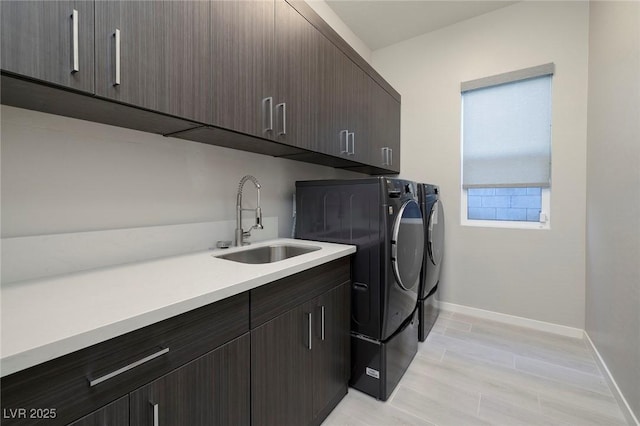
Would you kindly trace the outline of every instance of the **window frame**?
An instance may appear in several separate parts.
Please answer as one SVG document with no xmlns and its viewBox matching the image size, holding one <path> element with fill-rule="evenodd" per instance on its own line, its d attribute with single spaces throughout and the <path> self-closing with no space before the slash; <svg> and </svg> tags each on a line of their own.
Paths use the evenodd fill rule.
<svg viewBox="0 0 640 426">
<path fill-rule="evenodd" d="M 545 215 L 545 222 L 494 220 L 468 219 L 468 188 L 463 188 L 464 158 L 464 123 L 463 119 L 464 113 L 464 105 L 463 98 L 464 92 L 481 88 L 494 86 L 506 83 L 517 82 L 546 75 L 552 75 L 550 96 L 551 106 L 553 112 L 553 76 L 555 72 L 555 64 L 549 63 L 542 65 L 482 78 L 461 83 L 460 104 L 461 108 L 460 113 L 460 180 L 461 208 L 460 212 L 461 226 L 492 228 L 523 229 L 538 229 L 547 230 L 551 229 L 551 181 L 547 187 L 541 187 L 541 213 Z M 552 158 L 552 143 L 550 139 L 550 158 Z M 553 120 L 551 124 L 553 130 Z M 552 176 L 552 170 L 549 171 Z"/>
</svg>

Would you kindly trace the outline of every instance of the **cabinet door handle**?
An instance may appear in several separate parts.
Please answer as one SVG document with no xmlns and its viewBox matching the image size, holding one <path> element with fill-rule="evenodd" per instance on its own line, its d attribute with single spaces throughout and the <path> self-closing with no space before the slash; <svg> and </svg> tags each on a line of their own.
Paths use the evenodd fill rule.
<svg viewBox="0 0 640 426">
<path fill-rule="evenodd" d="M 273 131 L 273 97 L 267 97 L 262 100 L 263 110 L 263 115 L 264 121 L 263 132 Z"/>
<path fill-rule="evenodd" d="M 393 165 L 393 152 L 392 148 L 388 148 L 388 165 L 391 166 Z"/>
<path fill-rule="evenodd" d="M 79 72 L 79 14 L 78 10 L 74 9 L 72 13 L 72 73 Z"/>
<path fill-rule="evenodd" d="M 308 343 L 307 347 L 310 351 L 312 348 L 312 313 L 306 313 L 308 326 Z"/>
<path fill-rule="evenodd" d="M 356 136 L 355 132 L 352 132 L 348 134 L 351 136 L 351 148 L 349 151 L 349 155 L 354 155 L 356 152 Z"/>
<path fill-rule="evenodd" d="M 383 147 L 381 149 L 381 154 L 382 158 L 381 162 L 383 166 L 386 165 L 386 149 L 387 148 Z"/>
<path fill-rule="evenodd" d="M 347 154 L 349 153 L 348 148 L 348 137 L 349 133 L 348 130 L 341 130 L 340 133 L 340 154 Z M 343 142 L 344 140 L 344 144 L 343 146 Z M 343 137 L 344 134 L 344 139 Z M 344 145 L 344 150 L 343 148 Z"/>
<path fill-rule="evenodd" d="M 276 109 L 280 108 L 281 112 L 280 115 L 282 127 L 281 128 L 282 130 L 277 134 L 282 136 L 286 135 L 286 103 L 281 103 L 277 105 L 276 104 Z"/>
<path fill-rule="evenodd" d="M 121 38 L 119 29 L 115 29 L 114 36 L 115 50 L 114 48 L 115 55 L 114 53 L 115 59 L 115 76 L 113 86 L 120 85 L 121 79 L 120 66 L 121 68 Z"/>
<path fill-rule="evenodd" d="M 136 361 L 121 368 L 95 379 L 89 379 L 89 383 L 91 387 L 110 379 L 123 373 L 139 366 L 145 363 L 169 352 L 169 348 L 168 347 L 154 353 Z"/>
<path fill-rule="evenodd" d="M 155 403 L 152 403 L 153 411 L 153 426 L 159 426 L 159 404 Z"/>
<path fill-rule="evenodd" d="M 323 304 L 321 307 L 321 340 L 324 341 L 325 339 L 325 307 Z"/>
</svg>

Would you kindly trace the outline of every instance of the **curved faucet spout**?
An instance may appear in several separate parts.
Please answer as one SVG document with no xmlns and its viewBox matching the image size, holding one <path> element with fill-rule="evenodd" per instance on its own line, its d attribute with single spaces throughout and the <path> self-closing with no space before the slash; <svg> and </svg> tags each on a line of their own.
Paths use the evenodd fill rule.
<svg viewBox="0 0 640 426">
<path fill-rule="evenodd" d="M 260 204 L 260 193 L 261 185 L 255 177 L 251 175 L 246 175 L 240 179 L 238 187 L 236 209 L 235 246 L 250 244 L 244 240 L 249 237 L 251 229 L 263 229 L 262 220 L 262 214 Z M 257 200 L 256 209 L 242 209 L 242 193 L 244 185 L 247 181 L 251 181 L 256 188 L 257 196 Z M 247 232 L 242 229 L 242 210 L 248 210 L 255 211 L 256 218 L 256 222 Z"/>
</svg>

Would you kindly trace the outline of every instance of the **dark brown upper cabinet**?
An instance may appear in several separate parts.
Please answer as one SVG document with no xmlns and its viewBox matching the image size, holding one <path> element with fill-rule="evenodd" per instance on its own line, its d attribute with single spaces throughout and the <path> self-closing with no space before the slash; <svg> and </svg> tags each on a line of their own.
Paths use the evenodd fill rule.
<svg viewBox="0 0 640 426">
<path fill-rule="evenodd" d="M 275 0 L 275 29 L 275 90 L 273 100 L 273 133 L 277 141 L 302 148 L 317 150 L 318 146 L 321 107 L 320 94 L 322 75 L 320 67 L 325 39 L 310 23 L 284 0 Z"/>
<path fill-rule="evenodd" d="M 96 95 L 139 107 L 205 123 L 210 122 L 212 115 L 211 97 L 216 95 L 211 91 L 212 75 L 211 51 L 209 46 L 210 34 L 210 3 L 205 1 L 95 1 Z"/>
<path fill-rule="evenodd" d="M 303 1 L 292 0 L 240 1 L 76 1 L 1 1 L 2 21 L 2 103 L 9 105 L 177 137 L 189 140 L 374 174 L 399 172 L 400 96 L 327 24 Z"/>
<path fill-rule="evenodd" d="M 268 1 L 215 1 L 211 3 L 211 21 L 212 31 L 211 44 L 213 68 L 213 125 L 264 138 L 286 145 L 307 149 L 316 149 L 319 143 L 318 129 L 320 125 L 320 91 L 319 71 L 322 49 L 327 40 L 302 16 L 284 0 Z"/>
<path fill-rule="evenodd" d="M 4 1 L 0 2 L 1 22 L 1 59 L 2 69 L 9 72 L 90 93 L 94 92 L 94 3 L 90 1 Z"/>
<path fill-rule="evenodd" d="M 400 102 L 396 101 L 390 94 L 373 80 L 369 80 L 368 85 L 369 103 L 372 107 L 370 113 L 371 124 L 369 128 L 372 133 L 369 139 L 370 161 L 370 165 L 398 173 L 400 170 L 400 130 L 401 120 L 400 113 L 401 109 Z"/>
<path fill-rule="evenodd" d="M 269 97 L 273 98 L 275 87 L 273 82 L 274 70 L 275 29 L 274 10 L 275 5 L 273 1 L 211 1 L 211 45 L 213 89 L 214 96 L 211 97 L 213 116 L 211 124 L 255 136 L 269 138 L 273 136 L 273 125 L 268 120 L 273 114 L 266 108 L 273 108 L 273 101 L 265 101 Z"/>
<path fill-rule="evenodd" d="M 212 31 L 211 44 L 213 68 L 213 125 L 272 140 L 285 145 L 308 149 L 312 149 L 317 145 L 320 107 L 318 100 L 320 92 L 318 74 L 323 36 L 284 0 L 268 1 L 215 1 L 211 3 L 211 19 Z"/>
<path fill-rule="evenodd" d="M 336 156 L 360 163 L 367 163 L 369 159 L 368 141 L 371 133 L 368 128 L 370 124 L 369 110 L 373 107 L 367 101 L 367 82 L 369 78 L 357 65 L 342 52 L 334 46 L 330 45 L 333 52 L 334 64 L 334 71 L 328 74 L 326 78 L 334 82 L 329 93 L 332 117 L 324 123 L 329 132 L 324 145 L 324 152 L 331 155 Z"/>
</svg>

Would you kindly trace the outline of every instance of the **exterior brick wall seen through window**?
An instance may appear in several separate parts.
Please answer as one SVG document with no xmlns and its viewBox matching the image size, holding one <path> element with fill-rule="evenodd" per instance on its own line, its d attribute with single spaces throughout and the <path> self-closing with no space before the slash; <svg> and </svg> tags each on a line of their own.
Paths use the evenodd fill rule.
<svg viewBox="0 0 640 426">
<path fill-rule="evenodd" d="M 541 188 L 470 188 L 467 193 L 468 209 L 468 219 L 473 220 L 493 220 L 538 222 L 541 208 Z"/>
</svg>

